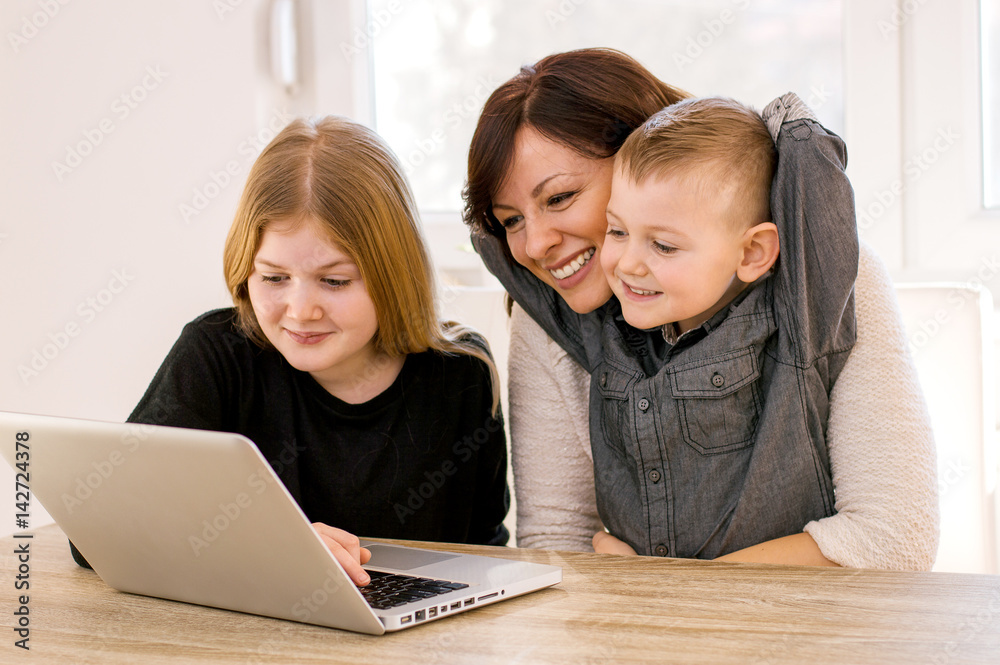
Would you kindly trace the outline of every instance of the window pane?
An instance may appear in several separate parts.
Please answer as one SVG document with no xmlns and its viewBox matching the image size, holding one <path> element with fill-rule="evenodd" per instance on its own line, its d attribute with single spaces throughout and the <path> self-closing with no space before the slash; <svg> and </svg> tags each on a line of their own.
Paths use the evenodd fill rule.
<svg viewBox="0 0 1000 665">
<path fill-rule="evenodd" d="M 837 133 L 843 133 L 842 0 L 646 0 L 410 0 L 371 0 L 371 18 L 383 20 L 374 38 L 373 61 L 377 128 L 403 160 L 420 206 L 425 211 L 459 211 L 467 150 L 480 108 L 495 87 L 516 73 L 520 67 L 554 52 L 590 46 L 611 46 L 632 55 L 664 80 L 697 95 L 725 94 L 761 108 L 771 99 L 792 89 L 813 107 L 823 122 Z"/>
<path fill-rule="evenodd" d="M 984 204 L 986 208 L 1000 208 L 1000 116 L 1000 62 L 1000 0 L 981 0 L 982 52 L 983 141 L 984 159 Z"/>
</svg>

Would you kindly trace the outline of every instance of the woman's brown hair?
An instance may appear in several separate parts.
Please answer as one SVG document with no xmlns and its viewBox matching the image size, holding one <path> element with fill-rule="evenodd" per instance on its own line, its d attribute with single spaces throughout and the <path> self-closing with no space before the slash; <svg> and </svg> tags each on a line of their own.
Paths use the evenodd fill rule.
<svg viewBox="0 0 1000 665">
<path fill-rule="evenodd" d="M 378 328 L 373 341 L 376 351 L 393 357 L 430 350 L 477 357 L 488 366 L 492 380 L 494 414 L 499 403 L 499 383 L 495 366 L 486 349 L 470 339 L 471 329 L 458 324 L 441 322 L 438 318 L 433 271 L 421 234 L 416 206 L 401 165 L 384 141 L 374 131 L 344 118 L 329 116 L 317 119 L 296 119 L 283 129 L 258 157 L 251 169 L 224 249 L 224 273 L 243 331 L 261 347 L 270 347 L 253 311 L 247 285 L 265 228 L 271 222 L 308 220 L 321 224 L 321 229 L 333 243 L 355 261 L 377 314 Z"/>
<path fill-rule="evenodd" d="M 517 131 L 526 126 L 588 158 L 601 159 L 614 156 L 631 132 L 662 108 L 689 96 L 686 92 L 662 82 L 637 61 L 620 51 L 604 48 L 590 48 L 549 55 L 531 66 L 524 66 L 519 73 L 496 89 L 486 101 L 473 136 L 468 157 L 468 178 L 463 194 L 465 202 L 464 220 L 474 232 L 491 234 L 502 239 L 507 248 L 504 230 L 492 212 L 492 196 L 502 187 L 512 165 Z"/>
</svg>

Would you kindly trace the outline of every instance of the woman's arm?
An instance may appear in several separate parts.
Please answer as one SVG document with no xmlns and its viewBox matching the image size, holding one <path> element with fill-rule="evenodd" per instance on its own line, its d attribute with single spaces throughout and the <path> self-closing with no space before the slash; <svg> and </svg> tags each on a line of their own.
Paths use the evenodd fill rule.
<svg viewBox="0 0 1000 665">
<path fill-rule="evenodd" d="M 517 508 L 517 544 L 522 547 L 590 551 L 593 533 L 602 528 L 596 505 L 588 425 L 589 375 L 562 350 L 518 305 L 512 311 L 509 374 L 511 448 Z"/>
<path fill-rule="evenodd" d="M 806 565 L 825 565 L 904 570 L 929 570 L 933 565 L 939 538 L 939 515 L 934 444 L 928 413 L 909 352 L 890 277 L 873 249 L 862 243 L 856 290 L 857 342 L 832 391 L 827 436 L 836 500 L 836 514 L 806 525 L 804 532 L 765 542 L 722 556 L 718 560 Z M 594 536 L 595 551 L 629 555 L 626 544 L 602 531 Z"/>
<path fill-rule="evenodd" d="M 857 342 L 832 391 L 827 434 L 833 480 L 836 490 L 836 514 L 807 524 L 804 531 L 814 539 L 825 557 L 843 566 L 908 570 L 929 570 L 934 563 L 939 539 L 939 518 L 935 450 L 930 420 L 899 313 L 892 282 L 882 262 L 870 247 L 862 245 L 856 289 Z"/>
</svg>

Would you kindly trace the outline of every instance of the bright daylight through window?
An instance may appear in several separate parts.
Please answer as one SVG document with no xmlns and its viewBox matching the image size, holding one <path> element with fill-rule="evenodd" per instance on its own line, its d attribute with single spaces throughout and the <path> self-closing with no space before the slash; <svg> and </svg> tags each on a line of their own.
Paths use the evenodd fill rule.
<svg viewBox="0 0 1000 665">
<path fill-rule="evenodd" d="M 843 133 L 842 1 L 834 0 L 707 0 L 696 3 L 684 0 L 491 1 L 451 0 L 370 0 L 370 16 L 388 17 L 374 39 L 373 66 L 376 127 L 402 159 L 422 211 L 453 212 L 460 210 L 467 150 L 480 108 L 491 91 L 521 67 L 554 52 L 583 47 L 609 46 L 631 54 L 664 80 L 697 95 L 723 94 L 760 107 L 789 90 L 797 92 L 833 131 Z"/>
<path fill-rule="evenodd" d="M 1000 0 L 981 0 L 982 96 L 983 101 L 982 116 L 983 122 L 984 204 L 986 208 L 1000 208 Z"/>
</svg>

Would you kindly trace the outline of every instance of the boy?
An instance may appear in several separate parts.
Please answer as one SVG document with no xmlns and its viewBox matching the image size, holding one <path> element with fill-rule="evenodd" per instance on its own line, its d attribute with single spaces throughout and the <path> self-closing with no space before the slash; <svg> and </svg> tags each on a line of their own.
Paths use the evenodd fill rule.
<svg viewBox="0 0 1000 665">
<path fill-rule="evenodd" d="M 668 107 L 634 131 L 616 155 L 608 210 L 609 228 L 600 253 L 617 297 L 589 314 L 580 314 L 524 268 L 503 258 L 496 246 L 480 239 L 479 251 L 511 295 L 566 352 L 590 374 L 589 428 L 598 511 L 607 530 L 642 555 L 712 558 L 803 531 L 807 523 L 833 514 L 835 507 L 826 436 L 829 395 L 855 340 L 853 285 L 857 273 L 858 247 L 852 190 L 845 175 L 846 153 L 841 139 L 825 130 L 796 96 L 788 93 L 768 106 L 761 116 L 727 99 L 686 100 Z"/>
<path fill-rule="evenodd" d="M 854 219 L 841 213 L 808 218 L 786 198 L 769 198 L 777 161 L 775 146 L 764 120 L 749 108 L 723 98 L 683 100 L 653 116 L 627 139 L 616 157 L 602 266 L 621 307 L 621 317 L 609 311 L 602 334 L 603 364 L 594 371 L 602 431 L 594 448 L 595 477 L 601 513 L 608 530 L 643 553 L 712 557 L 756 544 L 761 521 L 769 525 L 772 539 L 800 532 L 806 522 L 833 513 L 833 500 L 825 437 L 829 393 L 854 342 L 853 283 L 857 273 L 858 244 Z M 842 143 L 807 116 L 781 125 L 780 140 L 819 142 L 818 151 L 805 151 L 801 169 L 829 167 L 814 160 L 843 161 Z M 846 178 L 832 178 L 821 190 L 796 193 L 800 197 L 831 195 L 830 204 L 851 196 Z M 666 345 L 652 345 L 628 325 L 645 330 L 660 328 Z M 660 405 L 659 422 L 649 423 L 644 415 L 653 399 Z M 696 519 L 675 524 L 670 516 L 682 506 Z M 800 112 L 797 97 L 778 100 Z M 636 356 L 642 360 L 629 366 L 624 360 Z M 771 203 L 780 209 L 772 222 Z"/>
</svg>

